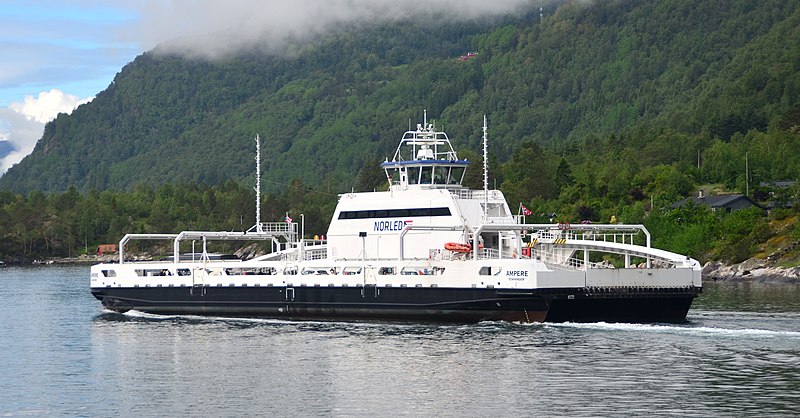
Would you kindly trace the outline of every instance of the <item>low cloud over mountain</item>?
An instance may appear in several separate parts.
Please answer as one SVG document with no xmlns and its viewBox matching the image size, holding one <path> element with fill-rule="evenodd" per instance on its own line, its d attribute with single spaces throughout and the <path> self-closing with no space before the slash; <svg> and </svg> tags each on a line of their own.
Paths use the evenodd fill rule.
<svg viewBox="0 0 800 418">
<path fill-rule="evenodd" d="M 15 102 L 6 108 L 0 108 L 0 139 L 3 143 L 0 150 L 6 149 L 6 154 L 0 153 L 0 174 L 2 174 L 32 151 L 36 143 L 41 136 L 44 124 L 51 120 L 60 113 L 69 113 L 81 104 L 89 102 L 93 98 L 81 99 L 76 96 L 67 94 L 57 89 L 53 89 L 47 92 L 40 93 L 38 97 L 26 96 L 22 103 Z"/>
</svg>

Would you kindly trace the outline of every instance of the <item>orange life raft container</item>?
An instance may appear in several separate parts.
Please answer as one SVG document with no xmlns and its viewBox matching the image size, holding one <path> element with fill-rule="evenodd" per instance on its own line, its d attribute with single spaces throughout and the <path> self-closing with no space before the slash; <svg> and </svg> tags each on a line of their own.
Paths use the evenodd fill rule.
<svg viewBox="0 0 800 418">
<path fill-rule="evenodd" d="M 451 242 L 444 244 L 444 248 L 447 250 L 454 252 L 469 253 L 472 249 L 472 248 L 471 244 L 455 243 Z"/>
</svg>

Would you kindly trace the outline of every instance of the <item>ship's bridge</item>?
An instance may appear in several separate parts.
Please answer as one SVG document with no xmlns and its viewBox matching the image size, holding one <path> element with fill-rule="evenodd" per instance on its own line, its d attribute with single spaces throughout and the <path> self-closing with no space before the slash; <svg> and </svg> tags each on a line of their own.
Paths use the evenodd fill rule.
<svg viewBox="0 0 800 418">
<path fill-rule="evenodd" d="M 385 171 L 388 180 L 393 190 L 406 190 L 410 188 L 436 188 L 453 189 L 461 187 L 466 168 L 470 163 L 466 160 L 459 160 L 445 132 L 435 130 L 433 124 L 418 124 L 416 131 L 406 131 L 392 159 L 381 164 Z"/>
</svg>

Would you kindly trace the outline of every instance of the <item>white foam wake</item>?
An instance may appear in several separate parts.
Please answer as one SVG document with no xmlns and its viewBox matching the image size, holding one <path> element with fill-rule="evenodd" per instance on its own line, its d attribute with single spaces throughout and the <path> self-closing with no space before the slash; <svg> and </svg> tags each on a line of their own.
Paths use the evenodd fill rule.
<svg viewBox="0 0 800 418">
<path fill-rule="evenodd" d="M 682 334 L 707 335 L 738 337 L 766 337 L 795 338 L 800 339 L 800 332 L 794 331 L 773 330 L 746 328 L 739 329 L 702 326 L 680 325 L 664 325 L 597 322 L 599 323 L 549 323 L 544 325 L 548 327 L 605 330 L 645 332 Z"/>
<path fill-rule="evenodd" d="M 178 318 L 181 316 L 175 315 L 167 315 L 153 314 L 140 311 L 136 310 L 130 310 L 121 314 L 125 316 L 132 318 L 155 319 L 171 319 Z M 118 313 L 113 311 L 107 311 L 110 313 Z"/>
<path fill-rule="evenodd" d="M 416 325 L 412 323 L 373 322 L 367 321 L 338 321 L 334 320 L 328 321 L 267 318 L 248 317 L 192 315 L 188 314 L 168 315 L 148 313 L 136 310 L 130 310 L 122 314 L 131 318 L 135 318 L 159 320 L 180 319 L 203 322 L 226 322 L 264 324 L 283 325 L 320 325 L 329 326 L 333 325 L 371 328 L 376 327 L 380 328 L 393 327 L 412 327 Z M 108 309 L 107 313 L 117 313 L 109 310 Z"/>
</svg>

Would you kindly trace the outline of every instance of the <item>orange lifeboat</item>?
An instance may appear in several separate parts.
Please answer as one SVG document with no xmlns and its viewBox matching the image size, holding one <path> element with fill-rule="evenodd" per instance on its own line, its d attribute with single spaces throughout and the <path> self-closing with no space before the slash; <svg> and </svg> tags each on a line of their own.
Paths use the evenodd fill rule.
<svg viewBox="0 0 800 418">
<path fill-rule="evenodd" d="M 444 245 L 444 248 L 449 251 L 455 252 L 466 253 L 470 252 L 472 249 L 472 245 L 468 244 L 449 242 Z"/>
</svg>

